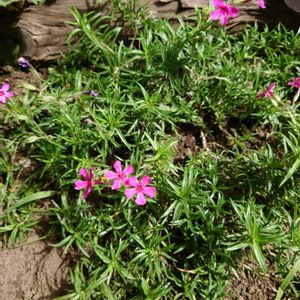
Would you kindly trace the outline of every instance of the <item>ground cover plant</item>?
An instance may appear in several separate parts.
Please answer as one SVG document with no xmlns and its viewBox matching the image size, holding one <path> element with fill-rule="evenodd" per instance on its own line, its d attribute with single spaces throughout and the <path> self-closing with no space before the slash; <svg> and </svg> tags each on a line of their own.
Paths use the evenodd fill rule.
<svg viewBox="0 0 300 300">
<path fill-rule="evenodd" d="M 5 7 L 10 5 L 14 3 L 16 3 L 17 4 L 16 9 L 18 6 L 22 7 L 27 1 L 10 0 L 1 0 L 0 3 L 0 7 Z M 44 2 L 43 0 L 33 0 L 35 1 L 30 1 L 30 3 L 36 4 L 40 4 Z"/>
<path fill-rule="evenodd" d="M 208 14 L 198 12 L 197 17 L 189 23 L 180 22 L 176 29 L 166 20 L 145 18 L 142 10 L 137 13 L 115 1 L 116 7 L 122 11 L 122 20 L 133 34 L 126 40 L 121 39 L 122 29 L 118 26 L 112 27 L 114 12 L 105 17 L 98 13 L 81 14 L 74 9 L 74 30 L 70 38 L 77 40 L 57 66 L 49 68 L 49 77 L 39 85 L 25 84 L 23 96 L 13 96 L 7 84 L 1 86 L 1 142 L 2 150 L 0 175 L 2 179 L 0 194 L 3 211 L 1 217 L 3 238 L 9 246 L 22 242 L 28 232 L 41 227 L 55 247 L 62 247 L 65 254 L 72 253 L 76 258 L 71 269 L 71 285 L 60 299 L 221 299 L 229 295 L 226 289 L 228 279 L 234 276 L 246 252 L 257 264 L 256 272 L 264 274 L 272 269 L 277 279 L 277 300 L 287 291 L 291 297 L 299 298 L 299 278 L 297 274 L 300 260 L 299 158 L 300 117 L 298 100 L 300 88 L 300 50 L 299 35 L 280 26 L 259 31 L 257 26 L 247 26 L 241 34 L 231 35 L 217 23 L 212 23 Z M 30 172 L 17 158 L 22 154 L 36 166 Z M 226 24 L 220 3 L 212 17 Z M 38 76 L 34 69 L 21 58 L 20 64 Z"/>
</svg>

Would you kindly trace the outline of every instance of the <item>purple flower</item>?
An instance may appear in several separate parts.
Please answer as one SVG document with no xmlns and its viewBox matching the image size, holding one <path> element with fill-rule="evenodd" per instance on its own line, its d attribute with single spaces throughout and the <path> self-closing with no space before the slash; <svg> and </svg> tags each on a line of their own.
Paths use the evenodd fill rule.
<svg viewBox="0 0 300 300">
<path fill-rule="evenodd" d="M 14 93 L 12 92 L 7 91 L 9 90 L 10 86 L 8 83 L 3 83 L 1 88 L 0 89 L 0 103 L 1 101 L 4 105 L 6 103 L 7 99 L 8 99 L 14 95 Z"/>
<path fill-rule="evenodd" d="M 85 180 L 77 180 L 75 183 L 75 188 L 76 190 L 80 190 L 86 188 L 86 189 L 83 195 L 82 196 L 83 199 L 85 199 L 91 191 L 94 185 L 101 184 L 102 182 L 98 180 L 93 180 L 94 174 L 92 169 L 86 169 L 84 168 L 80 170 L 79 173 L 84 179 Z"/>
<path fill-rule="evenodd" d="M 152 186 L 147 186 L 151 181 L 151 177 L 147 176 L 142 177 L 141 181 L 139 183 L 136 176 L 129 178 L 128 185 L 133 187 L 126 190 L 125 189 L 125 194 L 128 199 L 130 199 L 134 197 L 134 195 L 138 195 L 135 201 L 136 204 L 141 206 L 146 205 L 147 201 L 144 195 L 146 195 L 150 197 L 150 198 L 154 198 L 156 192 L 156 188 Z"/>
<path fill-rule="evenodd" d="M 276 86 L 276 85 L 273 81 L 266 89 L 266 90 L 262 92 L 258 92 L 256 98 L 261 98 L 266 97 L 270 99 L 273 98 L 274 94 L 274 90 Z"/>
<path fill-rule="evenodd" d="M 98 97 L 98 92 L 93 90 L 87 90 L 89 91 L 85 91 L 82 93 L 89 95 L 93 97 Z"/>
<path fill-rule="evenodd" d="M 97 92 L 93 90 L 91 90 L 90 95 L 94 97 L 98 97 L 98 92 Z"/>
<path fill-rule="evenodd" d="M 130 165 L 129 165 L 123 170 L 122 171 L 121 163 L 120 161 L 116 161 L 114 164 L 114 168 L 116 172 L 111 171 L 107 170 L 105 173 L 106 180 L 107 179 L 114 179 L 113 185 L 112 186 L 112 190 L 116 190 L 121 188 L 122 184 L 127 185 L 129 180 L 128 175 L 134 172 L 134 168 Z"/>
<path fill-rule="evenodd" d="M 300 89 L 300 77 L 296 77 L 298 78 L 293 78 L 289 83 L 288 81 L 288 85 L 293 86 L 291 87 L 295 87 L 299 89 Z"/>
<path fill-rule="evenodd" d="M 20 57 L 18 60 L 19 66 L 25 69 L 28 69 L 31 65 L 27 59 L 23 57 Z"/>
<path fill-rule="evenodd" d="M 235 18 L 237 17 L 239 12 L 239 8 L 235 7 L 232 7 L 225 3 L 224 4 L 224 0 L 212 0 L 212 3 L 217 9 L 213 11 L 210 15 L 210 17 L 213 21 L 214 20 L 220 19 L 220 22 L 222 26 L 225 26 L 228 22 L 229 17 Z"/>
</svg>

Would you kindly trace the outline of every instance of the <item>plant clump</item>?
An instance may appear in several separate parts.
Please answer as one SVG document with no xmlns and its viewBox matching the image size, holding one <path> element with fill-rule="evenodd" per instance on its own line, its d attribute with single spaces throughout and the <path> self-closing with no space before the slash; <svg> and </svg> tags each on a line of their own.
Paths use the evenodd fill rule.
<svg viewBox="0 0 300 300">
<path fill-rule="evenodd" d="M 300 123 L 299 104 L 299 34 L 287 30 L 281 25 L 271 31 L 267 26 L 260 32 L 256 26 L 247 26 L 241 35 L 231 35 L 214 20 L 220 19 L 221 25 L 226 25 L 227 18 L 236 16 L 238 9 L 232 9 L 229 2 L 213 0 L 214 10 L 211 14 L 197 13 L 194 26 L 181 21 L 176 30 L 165 20 L 146 18 L 142 9 L 136 13 L 114 0 L 122 13 L 121 19 L 136 33 L 127 40 L 120 40 L 121 27 L 112 27 L 114 10 L 111 17 L 91 12 L 82 15 L 74 9 L 74 30 L 70 36 L 76 43 L 57 65 L 50 67 L 48 78 L 37 85 L 25 83 L 22 96 L 13 96 L 7 83 L 3 83 L 0 94 L 2 156 L 0 160 L 0 202 L 3 209 L 0 229 L 8 245 L 19 243 L 27 233 L 37 228 L 43 228 L 46 236 L 56 236 L 54 246 L 63 248 L 64 253 L 77 252 L 76 261 L 71 271 L 72 285 L 61 299 L 221 299 L 233 296 L 227 282 L 236 273 L 245 254 L 257 263 L 257 271 L 262 277 L 270 271 L 277 279 L 277 300 L 286 292 L 298 298 L 299 277 L 296 272 L 300 261 L 299 158 Z M 37 166 L 24 176 L 25 166 L 15 160 L 21 152 Z M 20 65 L 36 77 L 38 73 L 28 61 L 20 59 Z M 46 208 L 41 205 L 46 201 L 50 203 Z M 258 1 L 263 9 L 263 1 Z"/>
</svg>

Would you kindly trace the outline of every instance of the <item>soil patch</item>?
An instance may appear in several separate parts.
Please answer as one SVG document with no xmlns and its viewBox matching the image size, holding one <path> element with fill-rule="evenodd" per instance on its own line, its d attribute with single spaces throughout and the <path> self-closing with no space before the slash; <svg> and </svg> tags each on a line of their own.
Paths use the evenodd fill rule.
<svg viewBox="0 0 300 300">
<path fill-rule="evenodd" d="M 23 71 L 20 69 L 14 68 L 11 66 L 2 66 L 4 67 L 0 67 L 0 86 L 5 82 L 10 84 L 10 91 L 13 91 L 15 96 L 19 96 L 23 94 L 24 94 L 24 83 L 29 83 L 34 86 L 34 87 L 39 88 L 41 84 L 41 81 L 47 78 L 48 76 L 48 72 L 46 68 L 38 68 L 37 71 L 33 71 L 27 70 L 28 71 Z"/>
<path fill-rule="evenodd" d="M 247 133 L 252 135 L 252 139 L 247 141 L 243 141 L 245 148 L 258 150 L 265 147 L 267 143 L 275 150 L 277 146 L 271 126 L 264 126 L 254 123 L 254 121 L 250 119 L 242 122 L 231 118 L 227 119 L 224 126 L 216 125 L 213 115 L 208 114 L 204 117 L 205 121 L 206 129 L 202 130 L 201 128 L 190 123 L 181 123 L 177 125 L 178 135 L 178 143 L 176 149 L 176 155 L 175 162 L 184 162 L 187 158 L 195 155 L 202 150 L 206 150 L 215 151 L 216 149 L 227 150 L 232 149 L 235 144 L 235 139 L 240 138 Z M 280 152 L 278 148 L 276 153 L 280 156 Z"/>
<path fill-rule="evenodd" d="M 17 70 L 12 67 L 8 66 L 7 66 L 0 68 L 0 85 L 5 82 L 10 84 L 10 91 L 13 91 L 16 96 L 20 96 L 23 92 L 23 82 L 29 82 L 30 80 L 31 75 L 29 72 L 25 72 Z"/>
<path fill-rule="evenodd" d="M 62 256 L 61 249 L 52 248 L 46 241 L 34 241 L 39 237 L 34 233 L 28 240 L 26 245 L 11 249 L 3 249 L 0 253 L 0 268 L 2 275 L 0 278 L 0 300 L 5 300 L 12 299 L 17 300 L 21 299 L 42 300 L 49 300 L 59 296 L 64 295 L 67 289 L 70 285 L 70 278 L 68 268 L 69 262 Z"/>
<path fill-rule="evenodd" d="M 225 300 L 274 300 L 276 297 L 278 289 L 283 279 L 278 276 L 275 272 L 274 268 L 272 268 L 272 265 L 269 265 L 267 274 L 261 273 L 260 269 L 257 263 L 251 257 L 249 253 L 245 253 L 244 260 L 237 271 L 237 276 L 229 280 L 228 284 L 226 289 L 230 296 L 226 297 Z M 282 299 L 283 300 L 296 300 L 286 292 Z"/>
</svg>

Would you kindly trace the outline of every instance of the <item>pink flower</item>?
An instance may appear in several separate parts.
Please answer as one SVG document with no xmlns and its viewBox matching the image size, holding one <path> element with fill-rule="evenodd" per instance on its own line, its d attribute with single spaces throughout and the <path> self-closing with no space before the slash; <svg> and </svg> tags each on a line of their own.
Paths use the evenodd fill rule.
<svg viewBox="0 0 300 300">
<path fill-rule="evenodd" d="M 237 17 L 239 12 L 239 8 L 235 7 L 232 7 L 225 3 L 224 4 L 224 0 L 212 0 L 212 3 L 217 9 L 213 11 L 210 15 L 210 17 L 213 21 L 214 20 L 220 19 L 220 22 L 222 26 L 225 26 L 228 22 L 228 20 L 229 16 L 233 18 L 235 18 Z"/>
<path fill-rule="evenodd" d="M 7 100 L 8 99 L 14 95 L 14 93 L 12 92 L 8 92 L 8 91 L 10 87 L 11 86 L 7 83 L 3 83 L 1 88 L 0 91 L 0 102 L 4 103 L 5 104 Z"/>
<path fill-rule="evenodd" d="M 108 179 L 115 179 L 112 186 L 112 190 L 115 190 L 120 189 L 122 184 L 127 185 L 129 179 L 128 176 L 130 174 L 134 171 L 134 168 L 130 165 L 129 165 L 123 170 L 122 171 L 121 163 L 120 161 L 116 161 L 114 164 L 114 168 L 116 172 L 111 171 L 107 170 L 105 173 L 105 177 Z"/>
<path fill-rule="evenodd" d="M 265 9 L 266 8 L 266 4 L 265 4 L 264 0 L 257 0 L 257 4 L 261 7 L 259 8 Z M 251 0 L 244 0 L 243 2 L 245 3 L 253 1 Z"/>
<path fill-rule="evenodd" d="M 93 186 L 102 183 L 98 180 L 93 180 L 94 174 L 92 169 L 86 169 L 84 168 L 80 170 L 79 173 L 84 179 L 85 180 L 77 180 L 75 183 L 75 188 L 76 190 L 80 190 L 86 188 L 86 189 L 83 195 L 82 196 L 83 199 L 85 199 L 91 191 Z"/>
<path fill-rule="evenodd" d="M 293 78 L 289 83 L 288 81 L 288 85 L 293 86 L 291 87 L 295 87 L 299 89 L 300 89 L 300 77 L 296 77 L 298 78 Z"/>
<path fill-rule="evenodd" d="M 148 176 L 143 176 L 140 182 L 139 183 L 136 176 L 129 178 L 128 185 L 133 187 L 126 190 L 125 189 L 125 194 L 128 199 L 132 199 L 134 195 L 138 195 L 135 201 L 137 205 L 143 206 L 147 202 L 145 197 L 144 194 L 150 197 L 150 198 L 154 198 L 156 192 L 156 188 L 151 186 L 147 187 L 147 185 L 151 182 L 151 178 Z"/>
<path fill-rule="evenodd" d="M 260 7 L 260 8 L 265 9 L 266 7 L 264 0 L 257 0 L 257 2 Z"/>
<path fill-rule="evenodd" d="M 274 96 L 274 90 L 276 86 L 276 85 L 273 81 L 266 89 L 266 90 L 262 92 L 258 92 L 256 98 L 261 98 L 266 97 L 270 99 Z"/>
</svg>

